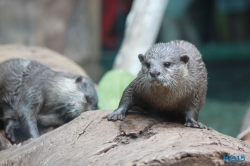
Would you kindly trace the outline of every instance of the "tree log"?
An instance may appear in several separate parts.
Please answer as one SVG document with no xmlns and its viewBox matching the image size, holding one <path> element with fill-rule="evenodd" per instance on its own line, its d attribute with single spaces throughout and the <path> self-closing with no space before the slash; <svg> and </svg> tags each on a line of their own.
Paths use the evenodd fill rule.
<svg viewBox="0 0 250 166">
<path fill-rule="evenodd" d="M 100 110 L 98 111 L 90 111 L 82 113 L 81 116 L 51 132 L 47 133 L 36 139 L 34 139 L 21 146 L 14 146 L 9 149 L 0 152 L 0 165 L 189 165 L 205 166 L 216 165 L 250 165 L 250 144 L 248 143 L 220 133 L 211 129 L 200 129 L 184 127 L 183 124 L 168 122 L 159 118 L 153 118 L 143 114 L 133 113 L 129 113 L 124 121 L 111 122 L 107 121 L 106 117 L 111 111 Z M 238 162 L 232 163 L 228 162 L 224 162 L 224 155 L 244 155 L 246 160 L 243 162 Z"/>
<path fill-rule="evenodd" d="M 144 54 L 150 47 L 154 43 L 157 36 L 168 1 L 169 0 L 155 0 L 157 1 L 147 0 L 142 1 L 140 0 L 135 0 L 133 3 L 132 8 L 128 16 L 126 21 L 126 25 L 125 36 L 121 47 L 115 60 L 114 67 L 116 69 L 121 69 L 129 72 L 136 75 L 140 69 L 140 64 L 138 58 L 138 54 Z"/>
</svg>

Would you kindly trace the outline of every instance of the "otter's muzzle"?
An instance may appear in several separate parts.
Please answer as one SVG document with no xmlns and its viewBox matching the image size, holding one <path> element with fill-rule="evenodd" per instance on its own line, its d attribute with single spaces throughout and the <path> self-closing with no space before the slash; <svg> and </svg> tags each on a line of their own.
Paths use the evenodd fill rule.
<svg viewBox="0 0 250 166">
<path fill-rule="evenodd" d="M 157 78 L 160 74 L 160 72 L 158 71 L 150 71 L 150 76 L 154 78 Z"/>
</svg>

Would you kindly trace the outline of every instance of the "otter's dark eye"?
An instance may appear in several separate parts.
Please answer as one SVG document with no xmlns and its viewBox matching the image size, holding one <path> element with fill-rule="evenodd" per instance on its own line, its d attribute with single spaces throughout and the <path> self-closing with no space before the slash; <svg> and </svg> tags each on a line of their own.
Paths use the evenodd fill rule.
<svg viewBox="0 0 250 166">
<path fill-rule="evenodd" d="M 170 67 L 171 63 L 169 62 L 165 62 L 164 65 L 166 68 Z"/>
<path fill-rule="evenodd" d="M 89 96 L 85 96 L 86 101 L 89 102 L 90 102 L 90 97 Z"/>
<path fill-rule="evenodd" d="M 145 63 L 146 67 L 149 68 L 150 68 L 150 63 L 146 62 Z"/>
</svg>

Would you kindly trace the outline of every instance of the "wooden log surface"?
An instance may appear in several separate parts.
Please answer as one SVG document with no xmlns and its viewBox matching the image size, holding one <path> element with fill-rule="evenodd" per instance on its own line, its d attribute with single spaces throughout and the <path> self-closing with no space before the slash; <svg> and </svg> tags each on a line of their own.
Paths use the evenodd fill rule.
<svg viewBox="0 0 250 166">
<path fill-rule="evenodd" d="M 113 111 L 101 110 L 96 111 L 89 111 L 82 113 L 79 117 L 68 123 L 36 139 L 34 139 L 23 145 L 14 146 L 9 149 L 0 152 L 0 165 L 69 165 L 162 165 L 195 165 L 199 166 L 222 165 L 250 165 L 250 144 L 248 143 L 220 133 L 212 129 L 199 129 L 184 127 L 183 124 L 167 122 L 162 119 L 153 118 L 143 114 L 129 113 L 124 121 L 119 121 L 115 122 L 107 121 L 106 116 Z M 229 163 L 224 161 L 224 155 L 244 155 L 246 160 L 243 162 Z"/>
</svg>

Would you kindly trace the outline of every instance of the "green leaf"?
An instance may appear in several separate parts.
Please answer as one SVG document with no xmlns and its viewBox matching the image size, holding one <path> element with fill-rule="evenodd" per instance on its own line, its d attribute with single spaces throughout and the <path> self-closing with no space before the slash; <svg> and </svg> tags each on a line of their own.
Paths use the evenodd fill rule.
<svg viewBox="0 0 250 166">
<path fill-rule="evenodd" d="M 123 92 L 128 85 L 135 79 L 135 76 L 125 71 L 121 70 L 112 70 L 108 72 L 103 76 L 98 85 L 98 95 L 99 101 L 98 105 L 99 109 L 113 109 L 113 110 L 117 108 L 123 93 Z"/>
</svg>

